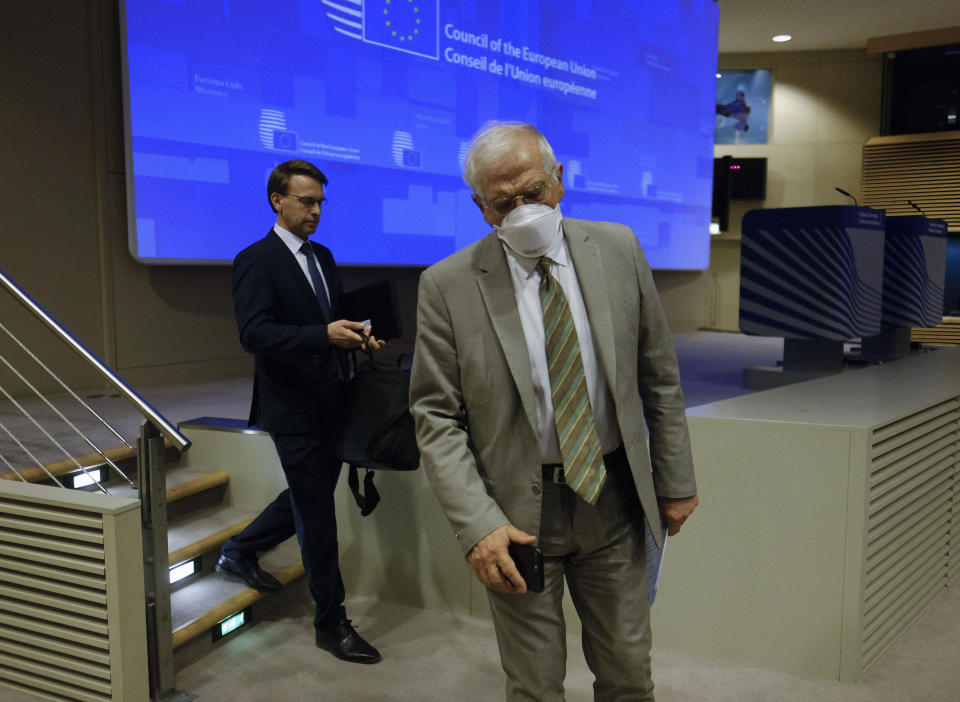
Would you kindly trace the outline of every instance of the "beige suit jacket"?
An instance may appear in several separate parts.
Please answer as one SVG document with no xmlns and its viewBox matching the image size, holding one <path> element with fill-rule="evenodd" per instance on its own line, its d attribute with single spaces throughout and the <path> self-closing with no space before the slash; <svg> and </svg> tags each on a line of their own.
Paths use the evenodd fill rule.
<svg viewBox="0 0 960 702">
<path fill-rule="evenodd" d="M 532 374 L 506 255 L 495 232 L 427 269 L 420 277 L 418 323 L 410 394 L 424 470 L 465 554 L 492 530 L 509 523 L 533 535 L 539 534 L 542 475 Z M 616 417 L 642 507 L 658 543 L 661 529 L 656 497 L 686 497 L 697 494 L 678 368 L 673 343 L 645 257 L 632 230 L 621 225 L 563 218 L 563 231 L 580 284 L 599 359 L 614 398 Z M 649 432 L 649 450 L 645 437 L 645 425 Z"/>
</svg>

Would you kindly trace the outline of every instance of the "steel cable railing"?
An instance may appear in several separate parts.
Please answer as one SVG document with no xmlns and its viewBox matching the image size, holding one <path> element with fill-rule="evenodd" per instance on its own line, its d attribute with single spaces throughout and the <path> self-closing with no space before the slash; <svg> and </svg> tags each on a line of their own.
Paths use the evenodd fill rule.
<svg viewBox="0 0 960 702">
<path fill-rule="evenodd" d="M 45 465 L 36 458 L 32 451 L 22 443 L 15 433 L 10 430 L 5 423 L 0 422 L 0 428 L 22 451 L 42 469 L 44 473 L 60 487 L 65 487 L 55 475 L 47 469 Z M 8 468 L 13 473 L 23 482 L 29 482 L 10 462 L 5 456 L 0 455 L 0 459 Z"/>
<path fill-rule="evenodd" d="M 77 357 L 93 368 L 101 380 L 114 390 L 147 421 L 157 428 L 169 443 L 181 452 L 190 446 L 189 440 L 171 423 L 41 306 L 25 291 L 0 270 L 0 285 L 4 288 L 49 330 L 55 334 Z M 0 323 L 0 330 L 50 378 L 66 392 L 100 425 L 119 439 L 132 451 L 135 444 L 125 438 L 122 433 L 85 401 L 4 324 Z M 59 409 L 5 356 L 0 355 L 0 362 L 20 380 L 29 390 L 37 398 L 99 455 L 107 466 L 118 474 L 130 485 L 134 485 L 133 480 L 84 432 Z M 8 389 L 0 384 L 0 393 L 31 425 L 42 433 L 50 443 L 82 472 L 91 477 L 88 468 L 80 464 L 70 453 Z M 3 424 L 2 429 L 35 463 L 49 478 L 62 487 L 62 483 L 18 440 L 14 438 L 9 427 Z M 0 461 L 19 477 L 24 478 L 13 467 L 7 457 L 0 455 Z M 99 480 L 92 479 L 101 491 L 107 492 Z"/>
<path fill-rule="evenodd" d="M 182 453 L 191 443 L 180 431 L 1 270 L 0 285 L 70 349 L 75 356 L 94 369 L 100 381 L 115 391 L 143 418 L 136 447 L 73 391 L 63 380 L 4 325 L 0 322 L 0 330 L 103 427 L 121 440 L 136 457 L 143 548 L 142 561 L 144 576 L 147 628 L 147 651 L 151 696 L 153 700 L 172 690 L 174 677 L 170 624 L 171 620 L 167 548 L 164 441 Z M 0 371 L 4 367 L 76 434 L 82 438 L 106 464 L 131 485 L 135 484 L 96 443 L 58 408 L 5 356 L 0 355 Z M 90 473 L 41 422 L 27 407 L 26 397 L 14 397 L 20 389 L 12 390 L 0 381 L 0 401 L 5 400 L 69 460 L 57 462 L 60 466 L 72 464 L 90 477 Z M 35 453 L 5 422 L 0 421 L 0 430 L 35 463 L 37 469 L 62 488 L 66 487 L 54 473 Z M 0 462 L 22 481 L 29 482 L 5 455 L 0 455 Z M 100 480 L 93 480 L 102 492 L 108 492 Z"/>
<path fill-rule="evenodd" d="M 131 450 L 135 449 L 135 445 L 128 440 L 93 408 L 80 397 L 51 369 L 11 332 L 0 322 L 0 327 L 21 349 L 26 354 L 46 372 L 50 378 L 54 380 L 81 405 L 103 426 L 124 443 Z"/>
<path fill-rule="evenodd" d="M 133 480 L 86 434 L 81 430 L 65 415 L 22 373 L 4 356 L 0 353 L 0 360 L 33 394 L 37 398 L 53 411 L 70 429 L 102 457 L 105 463 L 123 478 L 130 486 L 135 487 Z M 122 441 L 129 449 L 134 450 L 135 446 L 121 435 L 119 431 L 103 418 L 87 403 L 82 399 L 55 373 L 4 325 L 0 322 L 0 329 L 52 378 L 58 382 L 80 405 Z M 81 465 L 67 449 L 20 403 L 11 394 L 7 389 L 0 385 L 0 391 L 12 405 L 57 447 L 67 460 L 71 462 L 105 494 L 109 491 L 91 473 L 86 466 Z M 59 485 L 63 486 L 42 463 L 38 462 L 38 466 Z M 4 431 L 13 438 L 10 430 L 4 427 Z M 25 480 L 18 472 L 18 477 Z M 37 460 L 31 455 L 31 460 Z"/>
</svg>

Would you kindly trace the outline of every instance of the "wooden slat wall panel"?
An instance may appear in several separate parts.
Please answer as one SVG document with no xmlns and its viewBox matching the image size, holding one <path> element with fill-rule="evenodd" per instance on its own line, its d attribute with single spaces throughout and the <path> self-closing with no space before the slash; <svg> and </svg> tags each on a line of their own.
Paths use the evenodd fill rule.
<svg viewBox="0 0 960 702">
<path fill-rule="evenodd" d="M 919 328 L 915 328 L 911 329 L 911 341 L 933 346 L 955 346 L 960 344 L 960 317 L 944 317 L 942 323 L 933 327 Z"/>
<path fill-rule="evenodd" d="M 863 205 L 886 210 L 888 215 L 917 214 L 907 201 L 912 200 L 918 204 L 927 216 L 946 220 L 950 232 L 960 232 L 960 137 L 955 133 L 946 132 L 934 134 L 871 138 L 863 147 L 862 183 Z"/>
</svg>

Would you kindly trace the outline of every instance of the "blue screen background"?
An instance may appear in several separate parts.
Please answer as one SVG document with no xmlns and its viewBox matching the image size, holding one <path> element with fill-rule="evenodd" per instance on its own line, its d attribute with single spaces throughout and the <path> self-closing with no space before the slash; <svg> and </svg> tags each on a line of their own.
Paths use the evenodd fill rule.
<svg viewBox="0 0 960 702">
<path fill-rule="evenodd" d="M 317 164 L 329 178 L 326 206 L 315 238 L 330 247 L 341 265 L 420 265 L 433 263 L 485 235 L 489 231 L 460 176 L 468 140 L 489 119 L 523 120 L 537 125 L 550 141 L 564 167 L 566 195 L 561 205 L 564 216 L 621 222 L 633 227 L 654 268 L 702 269 L 708 266 L 715 110 L 718 8 L 715 0 L 556 0 L 541 3 L 518 0 L 276 0 L 264 4 L 231 0 L 125 0 L 124 13 L 129 130 L 128 181 L 131 254 L 147 263 L 230 262 L 240 249 L 264 235 L 276 219 L 267 202 L 266 181 L 275 164 L 299 157 Z"/>
</svg>

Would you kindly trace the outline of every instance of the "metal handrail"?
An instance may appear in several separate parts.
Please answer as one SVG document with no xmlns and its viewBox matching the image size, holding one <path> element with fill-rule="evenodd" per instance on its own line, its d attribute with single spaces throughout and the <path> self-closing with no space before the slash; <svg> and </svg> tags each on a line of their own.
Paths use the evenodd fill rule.
<svg viewBox="0 0 960 702">
<path fill-rule="evenodd" d="M 115 390 L 147 420 L 156 427 L 165 438 L 180 452 L 185 451 L 192 444 L 186 437 L 144 398 L 131 387 L 94 353 L 51 315 L 35 300 L 0 269 L 0 283 L 8 292 L 92 367 L 110 387 Z"/>
</svg>

